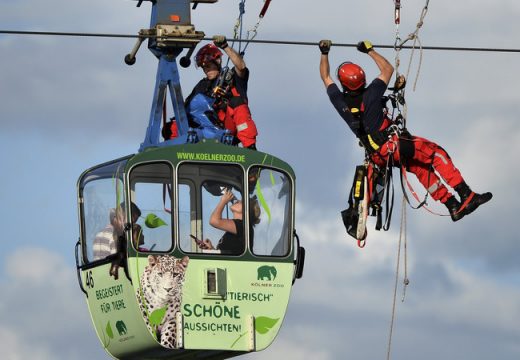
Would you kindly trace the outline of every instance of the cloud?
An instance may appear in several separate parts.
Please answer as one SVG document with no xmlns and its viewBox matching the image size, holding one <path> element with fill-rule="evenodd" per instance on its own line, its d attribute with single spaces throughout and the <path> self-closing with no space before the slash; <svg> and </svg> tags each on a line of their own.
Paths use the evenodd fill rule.
<svg viewBox="0 0 520 360">
<path fill-rule="evenodd" d="M 36 1 L 28 1 L 22 2 L 11 0 L 6 0 L 2 5 L 2 13 L 0 13 L 0 20 L 3 25 L 3 29 L 16 30 L 43 31 L 82 32 L 93 32 L 106 33 L 123 29 L 128 30 L 133 28 L 139 21 L 146 25 L 149 15 L 149 10 L 140 10 L 136 8 L 134 2 L 126 1 L 120 3 L 97 0 L 77 0 L 73 3 L 69 3 L 58 0 L 48 0 L 44 2 Z M 47 11 L 51 9 L 56 11 Z"/>
<path fill-rule="evenodd" d="M 103 358 L 104 352 L 98 342 L 91 324 L 84 298 L 78 287 L 74 270 L 68 266 L 60 255 L 41 248 L 33 247 L 24 247 L 17 249 L 6 257 L 4 273 L 0 281 L 3 290 L 0 302 L 0 345 L 2 349 L 3 358 L 8 360 L 27 359 L 45 360 L 50 359 L 74 359 Z"/>
<path fill-rule="evenodd" d="M 0 346 L 2 349 L 2 355 L 4 359 L 12 360 L 35 359 L 42 360 L 53 359 L 52 355 L 46 348 L 46 346 L 41 346 L 30 344 L 34 346 L 27 346 L 25 339 L 21 336 L 19 336 L 7 327 L 0 326 Z"/>
</svg>

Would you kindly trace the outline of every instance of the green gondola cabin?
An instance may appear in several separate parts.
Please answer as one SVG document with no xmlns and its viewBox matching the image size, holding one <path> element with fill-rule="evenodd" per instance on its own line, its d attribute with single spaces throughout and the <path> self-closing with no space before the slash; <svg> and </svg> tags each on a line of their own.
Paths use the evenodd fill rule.
<svg viewBox="0 0 520 360">
<path fill-rule="evenodd" d="M 140 153 L 94 167 L 84 172 L 78 180 L 80 239 L 77 246 L 79 282 L 84 292 L 98 337 L 106 350 L 113 356 L 121 359 L 176 358 L 199 357 L 202 351 L 209 358 L 224 358 L 264 349 L 270 345 L 279 331 L 288 305 L 291 288 L 295 278 L 301 276 L 304 250 L 300 247 L 294 228 L 294 173 L 289 165 L 276 157 L 261 152 L 221 144 L 214 140 L 205 140 L 198 143 L 166 147 L 150 148 Z M 251 214 L 253 206 L 260 207 L 259 219 L 243 216 L 243 243 L 238 251 L 202 249 L 197 243 L 200 239 L 208 239 L 216 245 L 224 233 L 210 225 L 209 218 L 225 189 L 229 189 L 242 202 L 244 214 Z M 104 253 L 96 242 L 98 233 L 105 230 L 117 213 L 124 217 L 123 234 L 112 233 L 119 243 L 115 251 Z M 224 209 L 223 217 L 232 215 Z"/>
</svg>

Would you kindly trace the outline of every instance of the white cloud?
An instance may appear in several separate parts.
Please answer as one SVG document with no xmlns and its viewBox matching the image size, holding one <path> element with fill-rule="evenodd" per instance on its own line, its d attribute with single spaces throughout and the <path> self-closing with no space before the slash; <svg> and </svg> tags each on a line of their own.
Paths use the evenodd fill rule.
<svg viewBox="0 0 520 360">
<path fill-rule="evenodd" d="M 49 283 L 54 286 L 58 286 L 66 282 L 70 281 L 71 275 L 70 271 L 62 272 L 65 267 L 64 259 L 59 255 L 40 248 L 21 248 L 7 258 L 6 269 L 7 275 L 14 280 L 29 284 L 33 284 L 37 285 Z"/>
<path fill-rule="evenodd" d="M 16 250 L 7 256 L 4 275 L 0 281 L 3 290 L 0 300 L 0 346 L 3 350 L 2 358 L 7 360 L 28 359 L 42 360 L 53 359 L 73 359 L 102 358 L 106 356 L 101 348 L 93 330 L 85 301 L 76 281 L 74 270 L 65 264 L 64 258 L 57 254 L 37 247 L 24 247 Z"/>
<path fill-rule="evenodd" d="M 50 360 L 56 358 L 43 346 L 35 346 L 31 342 L 31 346 L 27 346 L 27 340 L 22 334 L 18 334 L 14 332 L 7 327 L 0 326 L 0 346 L 2 349 L 2 355 L 3 359 L 12 360 L 22 360 L 27 359 Z"/>
</svg>

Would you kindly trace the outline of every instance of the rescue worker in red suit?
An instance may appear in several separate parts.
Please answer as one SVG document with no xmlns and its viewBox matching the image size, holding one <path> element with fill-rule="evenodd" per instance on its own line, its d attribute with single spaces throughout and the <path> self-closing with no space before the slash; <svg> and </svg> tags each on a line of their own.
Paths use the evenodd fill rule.
<svg viewBox="0 0 520 360">
<path fill-rule="evenodd" d="M 383 98 L 394 70 L 393 66 L 381 55 L 375 50 L 369 41 L 362 41 L 357 44 L 357 49 L 371 57 L 380 70 L 380 75 L 367 86 L 365 73 L 362 68 L 355 64 L 348 62 L 343 63 L 338 67 L 337 76 L 343 88 L 342 92 L 331 78 L 328 54 L 332 44 L 330 40 L 323 40 L 318 44 L 321 52 L 320 69 L 320 74 L 325 86 L 330 100 L 338 112 L 367 149 L 371 159 L 375 164 L 381 167 L 386 166 L 389 156 L 393 157 L 393 162 L 397 167 L 401 164 L 405 166 L 406 170 L 414 174 L 435 200 L 439 201 L 447 207 L 453 221 L 457 221 L 491 199 L 493 195 L 489 192 L 482 194 L 473 193 L 445 150 L 437 144 L 424 138 L 410 135 L 406 130 L 400 136 L 389 128 L 391 121 L 385 116 Z M 454 196 L 442 182 L 441 179 L 458 193 L 460 201 Z"/>
<path fill-rule="evenodd" d="M 221 35 L 218 35 L 213 38 L 213 44 L 208 44 L 202 47 L 197 53 L 195 57 L 197 67 L 201 67 L 206 76 L 194 88 L 186 100 L 186 107 L 194 96 L 201 93 L 207 96 L 212 96 L 217 82 L 222 69 L 222 53 L 221 49 L 226 53 L 233 64 L 231 84 L 225 93 L 219 93 L 217 97 L 217 101 L 214 106 L 220 124 L 230 131 L 233 136 L 238 139 L 237 143 L 241 142 L 243 147 L 256 149 L 256 143 L 257 129 L 252 117 L 248 104 L 247 91 L 247 86 L 249 75 L 249 71 L 242 57 L 233 48 L 229 46 L 225 37 Z"/>
</svg>

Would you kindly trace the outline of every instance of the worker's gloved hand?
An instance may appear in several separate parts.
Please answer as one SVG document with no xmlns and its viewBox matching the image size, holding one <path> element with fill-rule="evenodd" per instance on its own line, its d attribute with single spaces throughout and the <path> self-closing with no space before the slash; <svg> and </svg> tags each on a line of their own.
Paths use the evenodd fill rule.
<svg viewBox="0 0 520 360">
<path fill-rule="evenodd" d="M 371 42 L 366 40 L 364 41 L 362 41 L 358 42 L 357 46 L 357 50 L 363 53 L 367 53 L 373 50 L 373 46 Z"/>
<path fill-rule="evenodd" d="M 321 52 L 321 53 L 325 55 L 329 53 L 332 43 L 332 41 L 330 40 L 321 40 L 319 43 L 319 48 Z"/>
<path fill-rule="evenodd" d="M 228 45 L 226 38 L 224 35 L 216 35 L 213 37 L 213 41 L 216 46 L 222 49 L 224 49 L 229 46 Z"/>
</svg>

